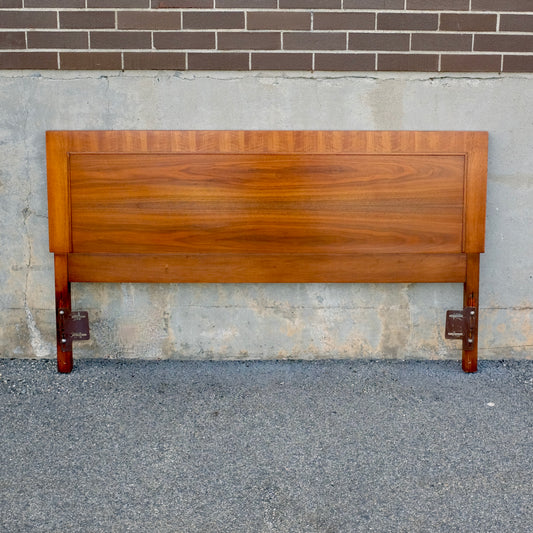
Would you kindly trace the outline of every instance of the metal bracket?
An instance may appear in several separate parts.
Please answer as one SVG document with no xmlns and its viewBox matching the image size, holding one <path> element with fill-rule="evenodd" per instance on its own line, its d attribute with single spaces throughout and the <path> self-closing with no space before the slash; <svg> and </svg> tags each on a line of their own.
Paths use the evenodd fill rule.
<svg viewBox="0 0 533 533">
<path fill-rule="evenodd" d="M 59 309 L 57 317 L 57 329 L 59 338 L 59 342 L 62 352 L 68 352 L 72 351 L 72 340 L 87 340 L 90 338 L 88 312 L 82 311 L 70 312 L 66 309 Z"/>
<path fill-rule="evenodd" d="M 445 338 L 450 339 L 463 340 L 463 350 L 473 350 L 474 346 L 474 338 L 477 332 L 477 312 L 475 307 L 466 307 L 462 310 L 448 310 L 446 316 L 446 323 Z"/>
</svg>

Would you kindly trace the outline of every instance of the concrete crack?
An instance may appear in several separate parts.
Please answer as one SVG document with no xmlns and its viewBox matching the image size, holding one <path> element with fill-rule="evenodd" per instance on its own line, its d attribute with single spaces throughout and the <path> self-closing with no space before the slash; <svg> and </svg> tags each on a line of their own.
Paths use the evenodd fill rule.
<svg viewBox="0 0 533 533">
<path fill-rule="evenodd" d="M 33 191 L 30 168 L 30 162 L 29 158 L 30 148 L 28 138 L 29 133 L 28 128 L 30 103 L 32 100 L 31 93 L 24 103 L 24 124 L 23 128 L 24 134 L 26 181 L 27 193 L 24 201 L 25 205 L 22 211 L 24 233 L 26 238 L 26 268 L 23 299 L 26 321 L 33 353 L 37 358 L 41 358 L 49 356 L 50 352 L 45 341 L 43 339 L 28 302 L 28 296 L 30 280 L 30 273 L 32 269 L 33 257 L 33 253 L 32 240 L 29 225 L 29 220 L 32 214 L 31 205 Z"/>
</svg>

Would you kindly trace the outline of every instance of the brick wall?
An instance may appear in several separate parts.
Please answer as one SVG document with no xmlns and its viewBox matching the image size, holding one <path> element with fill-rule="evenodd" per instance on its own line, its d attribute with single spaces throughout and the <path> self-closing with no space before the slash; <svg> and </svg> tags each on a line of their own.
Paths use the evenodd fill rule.
<svg viewBox="0 0 533 533">
<path fill-rule="evenodd" d="M 412 71 L 448 72 L 533 72 L 533 0 L 0 0 L 0 69 L 122 70 L 145 69 L 195 70 Z"/>
</svg>

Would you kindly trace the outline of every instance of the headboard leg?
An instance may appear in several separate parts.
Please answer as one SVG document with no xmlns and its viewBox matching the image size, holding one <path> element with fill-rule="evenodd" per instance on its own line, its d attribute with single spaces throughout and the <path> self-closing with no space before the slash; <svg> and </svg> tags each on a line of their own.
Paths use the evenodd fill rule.
<svg viewBox="0 0 533 533">
<path fill-rule="evenodd" d="M 478 324 L 479 322 L 479 276 L 480 254 L 467 254 L 467 265 L 466 280 L 464 284 L 464 307 L 474 307 L 476 314 Z M 462 355 L 462 369 L 469 373 L 477 371 L 478 337 L 478 328 L 476 327 L 472 336 L 472 350 L 463 350 Z"/>
<path fill-rule="evenodd" d="M 68 266 L 66 254 L 54 254 L 55 285 L 56 319 L 57 355 L 57 361 L 58 371 L 62 373 L 68 373 L 72 371 L 73 365 L 73 358 L 72 351 L 62 351 L 61 342 L 61 338 L 59 326 L 59 310 L 61 309 L 70 312 L 71 308 L 71 294 L 70 283 L 68 277 Z"/>
</svg>

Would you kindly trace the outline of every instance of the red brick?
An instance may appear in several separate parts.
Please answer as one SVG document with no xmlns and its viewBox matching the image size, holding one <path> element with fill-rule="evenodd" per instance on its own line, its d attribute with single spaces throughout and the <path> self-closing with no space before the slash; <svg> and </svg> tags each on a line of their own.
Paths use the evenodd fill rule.
<svg viewBox="0 0 533 533">
<path fill-rule="evenodd" d="M 456 11 L 469 11 L 469 0 L 407 0 L 406 10 L 415 10 L 428 11 L 432 10 L 439 11 L 451 10 Z"/>
<path fill-rule="evenodd" d="M 497 15 L 487 14 L 460 14 L 442 13 L 440 20 L 440 30 L 447 31 L 470 31 L 475 32 L 492 31 L 496 31 L 497 23 Z"/>
<path fill-rule="evenodd" d="M 115 13 L 111 11 L 65 11 L 59 13 L 60 21 L 60 27 L 68 29 L 96 29 L 115 28 Z"/>
<path fill-rule="evenodd" d="M 533 55 L 523 55 L 519 56 L 511 55 L 505 55 L 503 63 L 503 72 L 526 72 L 530 73 L 533 72 Z"/>
<path fill-rule="evenodd" d="M 312 69 L 312 62 L 313 58 L 311 53 L 276 53 L 252 53 L 252 70 L 301 70 L 308 71 Z"/>
<path fill-rule="evenodd" d="M 194 12 L 183 12 L 183 28 L 192 29 L 244 29 L 244 13 L 231 11 L 226 12 L 220 11 L 198 11 Z"/>
<path fill-rule="evenodd" d="M 375 70 L 375 54 L 340 53 L 317 53 L 315 56 L 315 70 L 328 71 L 371 71 Z"/>
<path fill-rule="evenodd" d="M 487 55 L 467 54 L 463 55 L 451 54 L 443 54 L 441 57 L 441 72 L 497 72 L 500 70 L 501 60 L 501 55 Z"/>
<path fill-rule="evenodd" d="M 533 35 L 513 35 L 497 34 L 493 35 L 483 34 L 478 34 L 474 36 L 474 51 L 517 52 L 533 52 Z"/>
<path fill-rule="evenodd" d="M 14 28 L 18 29 L 33 28 L 57 28 L 57 16 L 55 12 L 47 11 L 40 12 L 34 11 L 2 11 L 0 18 L 0 28 Z"/>
<path fill-rule="evenodd" d="M 0 52 L 0 69 L 58 69 L 57 52 Z"/>
<path fill-rule="evenodd" d="M 122 70 L 122 54 L 119 52 L 105 53 L 107 52 L 62 52 L 60 55 L 60 66 L 61 70 Z"/>
<path fill-rule="evenodd" d="M 276 50 L 281 48 L 281 32 L 218 32 L 218 50 Z"/>
<path fill-rule="evenodd" d="M 188 70 L 249 70 L 249 53 L 236 53 L 214 52 L 212 53 L 188 53 Z"/>
<path fill-rule="evenodd" d="M 383 71 L 406 71 L 429 72 L 434 72 L 438 70 L 438 55 L 434 54 L 378 54 L 378 70 Z"/>
<path fill-rule="evenodd" d="M 98 49 L 136 49 L 151 48 L 151 36 L 150 32 L 132 31 L 95 31 L 90 33 L 91 44 L 91 48 Z"/>
<path fill-rule="evenodd" d="M 0 31 L 0 49 L 26 49 L 26 41 L 25 32 L 21 31 Z"/>
<path fill-rule="evenodd" d="M 351 50 L 368 50 L 391 51 L 409 51 L 409 34 L 391 33 L 350 33 L 348 47 Z"/>
<path fill-rule="evenodd" d="M 181 14 L 178 12 L 160 12 L 138 11 L 123 11 L 117 13 L 119 29 L 142 29 L 165 30 L 177 30 L 181 29 Z"/>
<path fill-rule="evenodd" d="M 186 53 L 158 52 L 126 52 L 124 55 L 124 70 L 185 70 L 186 62 Z"/>
<path fill-rule="evenodd" d="M 456 34 L 422 33 L 414 33 L 411 37 L 411 50 L 430 51 L 470 51 L 472 48 L 472 35 L 468 34 Z"/>
<path fill-rule="evenodd" d="M 531 0 L 472 0 L 472 11 L 514 11 L 533 12 L 533 4 Z"/>
<path fill-rule="evenodd" d="M 258 11 L 247 12 L 247 29 L 252 30 L 311 30 L 311 14 L 308 12 L 299 12 L 267 11 L 264 12 Z"/>
<path fill-rule="evenodd" d="M 28 31 L 27 36 L 28 48 L 68 49 L 79 49 L 88 48 L 88 32 L 72 32 L 50 31 Z"/>
<path fill-rule="evenodd" d="M 377 25 L 377 29 L 382 30 L 436 30 L 438 26 L 438 13 L 378 13 Z"/>
<path fill-rule="evenodd" d="M 341 29 L 350 30 L 373 30 L 375 26 L 375 13 L 356 12 L 318 12 L 314 14 L 313 23 L 313 29 L 318 30 L 337 30 Z"/>
<path fill-rule="evenodd" d="M 215 49 L 215 32 L 205 32 L 181 31 L 179 32 L 155 32 L 153 37 L 154 41 L 154 47 L 157 49 Z"/>
<path fill-rule="evenodd" d="M 22 0 L 0 0 L 0 9 L 3 8 L 22 8 Z"/>
<path fill-rule="evenodd" d="M 533 33 L 533 15 L 512 15 L 504 14 L 500 16 L 500 31 L 527 32 Z"/>
</svg>

